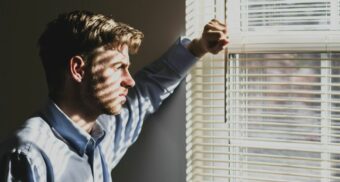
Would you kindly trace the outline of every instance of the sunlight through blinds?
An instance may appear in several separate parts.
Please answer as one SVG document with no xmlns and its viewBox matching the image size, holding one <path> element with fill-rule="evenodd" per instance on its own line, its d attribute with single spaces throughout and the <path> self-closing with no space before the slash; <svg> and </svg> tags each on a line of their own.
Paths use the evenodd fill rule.
<svg viewBox="0 0 340 182">
<path fill-rule="evenodd" d="M 340 43 L 339 0 L 248 0 L 232 1 L 227 2 L 213 1 L 187 1 L 187 34 L 192 36 L 210 19 L 217 16 L 226 9 L 230 42 L 227 59 L 223 54 L 215 56 L 206 56 L 191 72 L 187 79 L 187 181 L 262 181 L 277 181 L 281 182 L 300 181 L 318 181 L 323 182 L 340 181 Z"/>
<path fill-rule="evenodd" d="M 224 175 L 225 171 L 228 167 L 228 163 L 215 161 L 225 159 L 218 156 L 218 152 L 226 157 L 227 146 L 225 144 L 229 141 L 226 134 L 225 113 L 225 54 L 217 55 L 207 55 L 198 62 L 187 77 L 187 98 L 186 102 L 187 124 L 187 182 L 204 181 L 207 179 L 213 179 L 216 174 Z M 208 23 L 211 19 L 215 18 L 223 22 L 225 21 L 225 9 L 226 5 L 225 0 L 186 0 L 186 33 L 188 37 L 195 38 L 201 35 L 204 25 Z M 214 168 L 223 168 L 222 172 Z"/>
</svg>

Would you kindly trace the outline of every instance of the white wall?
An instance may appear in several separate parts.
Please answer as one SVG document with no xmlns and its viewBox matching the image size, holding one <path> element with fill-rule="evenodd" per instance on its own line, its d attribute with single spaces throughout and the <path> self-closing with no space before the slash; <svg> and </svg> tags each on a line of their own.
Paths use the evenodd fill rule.
<svg viewBox="0 0 340 182">
<path fill-rule="evenodd" d="M 133 72 L 160 56 L 179 36 L 184 34 L 184 22 L 185 0 L 179 0 L 141 0 L 137 1 L 129 0 L 116 1 L 112 0 L 58 0 L 54 1 L 40 0 L 1 0 L 0 5 L 0 51 L 1 55 L 0 78 L 1 85 L 0 94 L 0 111 L 2 126 L 0 130 L 0 140 L 4 139 L 32 113 L 38 109 L 46 100 L 47 92 L 43 70 L 39 60 L 36 42 L 46 23 L 62 12 L 78 9 L 85 9 L 112 15 L 118 21 L 125 22 L 145 32 L 145 39 L 139 54 L 131 58 Z M 147 120 L 140 138 L 134 146 L 130 149 L 117 168 L 113 171 L 114 181 L 135 182 L 178 182 L 185 181 L 185 107 L 184 84 L 182 84 L 176 93 L 166 102 L 157 114 Z"/>
</svg>

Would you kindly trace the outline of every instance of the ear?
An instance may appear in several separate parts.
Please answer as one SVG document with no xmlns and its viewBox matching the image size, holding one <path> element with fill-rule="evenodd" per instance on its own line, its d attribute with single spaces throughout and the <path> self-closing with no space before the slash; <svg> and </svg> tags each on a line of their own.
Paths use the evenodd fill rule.
<svg viewBox="0 0 340 182">
<path fill-rule="evenodd" d="M 73 80 L 79 83 L 81 83 L 82 79 L 84 78 L 85 70 L 85 60 L 80 56 L 74 56 L 70 59 L 69 64 L 69 68 L 71 75 L 70 75 Z"/>
</svg>

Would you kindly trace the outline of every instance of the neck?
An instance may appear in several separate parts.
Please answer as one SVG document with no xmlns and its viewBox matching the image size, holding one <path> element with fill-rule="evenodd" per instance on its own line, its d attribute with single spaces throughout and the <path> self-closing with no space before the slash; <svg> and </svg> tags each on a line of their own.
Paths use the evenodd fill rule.
<svg viewBox="0 0 340 182">
<path fill-rule="evenodd" d="M 95 124 L 96 120 L 99 115 L 92 111 L 90 110 L 92 109 L 87 108 L 85 104 L 81 102 L 78 102 L 74 99 L 68 98 L 64 98 L 62 99 L 54 100 L 55 102 L 58 106 L 71 120 L 73 122 L 77 125 L 84 129 L 86 132 L 90 133 Z"/>
</svg>

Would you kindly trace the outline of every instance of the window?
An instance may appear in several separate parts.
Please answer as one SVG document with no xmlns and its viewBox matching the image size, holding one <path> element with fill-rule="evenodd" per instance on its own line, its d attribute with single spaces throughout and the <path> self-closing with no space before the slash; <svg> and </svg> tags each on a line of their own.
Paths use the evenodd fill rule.
<svg viewBox="0 0 340 182">
<path fill-rule="evenodd" d="M 193 68 L 187 79 L 187 182 L 244 181 L 277 181 L 281 182 L 300 181 L 318 181 L 323 182 L 340 181 L 340 20 L 339 0 L 199 0 L 187 0 L 187 34 L 190 38 L 199 36 L 202 26 L 213 18 L 228 22 L 230 44 L 225 52 L 215 56 L 208 55 Z"/>
</svg>

